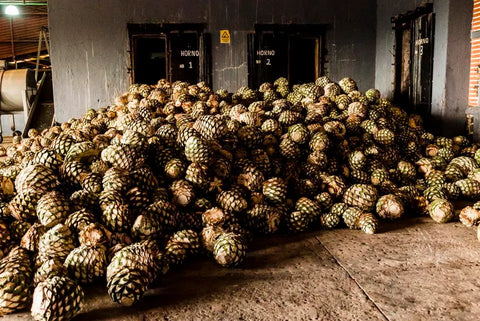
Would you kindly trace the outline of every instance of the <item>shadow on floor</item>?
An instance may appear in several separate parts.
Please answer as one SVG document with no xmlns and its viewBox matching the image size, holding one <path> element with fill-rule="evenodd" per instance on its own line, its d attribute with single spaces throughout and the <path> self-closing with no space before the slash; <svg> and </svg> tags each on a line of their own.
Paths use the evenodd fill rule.
<svg viewBox="0 0 480 321">
<path fill-rule="evenodd" d="M 143 320 L 142 315 L 149 310 L 165 307 L 180 306 L 189 302 L 202 302 L 213 296 L 217 297 L 244 288 L 246 284 L 253 284 L 257 282 L 280 282 L 285 279 L 292 278 L 291 274 L 285 270 L 292 261 L 308 254 L 311 250 L 306 246 L 309 239 L 318 244 L 314 237 L 319 231 L 290 235 L 274 235 L 257 237 L 250 247 L 243 265 L 239 268 L 228 269 L 218 266 L 212 258 L 201 257 L 190 261 L 170 271 L 150 290 L 145 295 L 142 300 L 132 307 L 123 307 L 111 301 L 107 293 L 105 284 L 93 285 L 85 288 L 86 299 L 84 312 L 79 315 L 75 320 L 105 320 L 120 317 L 124 320 Z"/>
<path fill-rule="evenodd" d="M 314 245 L 322 246 L 316 236 L 325 232 L 330 233 L 335 231 L 327 231 L 317 230 L 304 233 L 294 234 L 279 234 L 256 237 L 249 247 L 244 263 L 240 268 L 228 269 L 219 267 L 212 258 L 201 257 L 192 260 L 168 272 L 153 289 L 147 291 L 143 299 L 132 307 L 123 307 L 112 302 L 107 294 L 105 283 L 101 286 L 91 286 L 85 289 L 87 300 L 85 306 L 89 308 L 77 317 L 76 321 L 87 320 L 104 320 L 118 317 L 127 320 L 143 320 L 143 314 L 150 310 L 175 305 L 180 305 L 195 301 L 200 302 L 213 295 L 218 296 L 229 293 L 234 289 L 240 289 L 247 284 L 263 281 L 278 282 L 289 276 L 287 272 L 280 270 L 290 264 L 301 255 L 315 251 Z M 378 232 L 386 233 L 407 228 L 408 226 L 428 224 L 419 217 L 411 217 L 399 221 L 389 222 L 382 222 L 382 229 Z M 271 271 L 275 269 L 275 275 Z"/>
<path fill-rule="evenodd" d="M 161 309 L 165 307 L 180 306 L 189 302 L 201 302 L 212 296 L 217 297 L 242 288 L 246 283 L 250 284 L 261 281 L 277 282 L 289 276 L 287 272 L 274 274 L 267 272 L 246 273 L 244 269 L 235 269 L 229 270 L 220 268 L 213 263 L 206 260 L 188 263 L 182 268 L 167 274 L 163 279 L 160 286 L 146 292 L 141 301 L 131 307 L 124 307 L 112 302 L 106 293 L 106 288 L 93 287 L 86 290 L 87 301 L 85 305 L 89 309 L 81 314 L 74 320 L 104 320 L 119 317 L 126 320 L 131 320 L 126 317 L 139 316 L 152 309 Z"/>
<path fill-rule="evenodd" d="M 381 223 L 378 233 L 386 233 L 404 229 L 411 226 L 416 225 L 420 226 L 422 225 L 429 224 L 423 220 L 422 221 L 422 216 L 412 217 L 414 216 L 411 217 L 406 217 L 406 218 L 394 221 L 388 221 L 382 220 Z"/>
</svg>

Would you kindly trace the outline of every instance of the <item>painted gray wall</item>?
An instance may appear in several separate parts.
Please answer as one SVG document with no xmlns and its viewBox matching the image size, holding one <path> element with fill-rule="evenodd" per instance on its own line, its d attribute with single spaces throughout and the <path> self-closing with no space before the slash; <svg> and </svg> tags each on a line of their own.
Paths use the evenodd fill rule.
<svg viewBox="0 0 480 321">
<path fill-rule="evenodd" d="M 377 0 L 377 18 L 376 51 L 375 86 L 384 95 L 390 98 L 393 98 L 394 82 L 394 52 L 395 36 L 391 22 L 391 17 L 400 14 L 405 13 L 410 10 L 413 10 L 426 1 L 419 0 L 399 0 L 395 1 L 387 0 Z"/>
<path fill-rule="evenodd" d="M 223 87 L 233 91 L 247 83 L 247 34 L 253 30 L 254 23 L 307 23 L 328 24 L 327 39 L 327 72 L 335 81 L 347 75 L 356 79 L 362 91 L 374 86 L 386 96 L 392 97 L 394 72 L 393 65 L 394 36 L 390 21 L 391 17 L 414 9 L 426 1 L 420 0 L 346 0 L 340 4 L 327 0 L 261 0 L 226 0 L 194 1 L 190 0 L 166 1 L 142 0 L 129 1 L 107 0 L 102 1 L 84 0 L 65 1 L 49 0 L 49 18 L 56 116 L 58 121 L 64 121 L 71 117 L 78 117 L 88 108 L 97 108 L 111 103 L 113 99 L 128 88 L 129 78 L 127 71 L 129 65 L 127 23 L 205 23 L 212 36 L 212 79 L 214 88 Z M 438 120 L 445 134 L 460 132 L 464 126 L 464 111 L 467 105 L 469 56 L 470 52 L 469 32 L 473 5 L 473 0 L 430 0 L 434 3 L 435 21 L 435 32 L 432 101 L 432 117 Z M 232 41 L 231 45 L 219 44 L 219 29 L 231 29 Z"/>
<path fill-rule="evenodd" d="M 465 112 L 468 105 L 469 72 L 470 64 L 470 56 L 471 48 L 470 41 L 465 40 L 470 39 L 472 15 L 473 11 L 473 0 L 451 0 L 449 8 L 447 51 L 446 71 L 445 82 L 439 85 L 445 92 L 445 100 L 437 104 L 443 107 L 441 117 L 443 133 L 447 135 L 452 135 L 465 128 Z"/>
<path fill-rule="evenodd" d="M 390 17 L 412 10 L 426 2 L 433 2 L 435 17 L 434 44 L 434 55 L 432 89 L 432 116 L 440 133 L 447 135 L 455 134 L 461 132 L 465 126 L 465 112 L 468 102 L 468 78 L 470 59 L 470 34 L 473 5 L 473 0 L 435 0 L 431 1 L 405 0 L 392 1 L 388 0 L 377 0 L 377 30 L 376 53 L 375 86 L 386 96 L 391 98 L 393 94 L 394 68 L 394 33 L 391 27 Z"/>
<path fill-rule="evenodd" d="M 3 115 L 1 116 L 2 134 L 5 136 L 12 136 L 13 132 L 12 133 L 11 126 L 12 120 L 11 115 Z M 21 114 L 16 114 L 15 116 L 14 114 L 14 119 L 15 129 L 21 131 L 25 128 L 25 117 Z"/>
<path fill-rule="evenodd" d="M 80 116 L 86 109 L 99 107 L 110 104 L 115 97 L 126 90 L 129 84 L 127 69 L 129 65 L 127 23 L 206 23 L 208 31 L 212 33 L 212 79 L 214 88 L 224 87 L 232 91 L 247 84 L 247 33 L 252 31 L 254 23 L 310 23 L 330 25 L 326 38 L 328 52 L 327 57 L 327 72 L 335 81 L 347 75 L 356 79 L 363 91 L 374 85 L 375 71 L 376 17 L 376 0 L 345 0 L 340 3 L 328 0 L 215 0 L 205 1 L 179 0 L 173 1 L 135 0 L 129 1 L 107 0 L 100 1 L 88 0 L 49 0 L 48 5 L 56 119 L 61 121 Z M 232 41 L 231 45 L 219 44 L 219 29 L 231 29 Z"/>
</svg>

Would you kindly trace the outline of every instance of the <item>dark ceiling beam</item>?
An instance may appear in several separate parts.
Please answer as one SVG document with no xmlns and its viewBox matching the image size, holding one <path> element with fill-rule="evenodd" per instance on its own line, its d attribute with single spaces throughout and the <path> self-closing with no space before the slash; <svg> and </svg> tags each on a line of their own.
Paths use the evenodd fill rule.
<svg viewBox="0 0 480 321">
<path fill-rule="evenodd" d="M 6 2 L 0 1 L 0 5 L 4 6 L 8 5 L 23 6 L 47 6 L 47 2 L 27 2 L 23 3 L 23 1 L 19 2 L 14 2 L 10 1 Z"/>
<path fill-rule="evenodd" d="M 21 40 L 16 39 L 12 42 L 17 43 L 38 43 L 38 39 L 34 40 L 35 39 L 27 40 L 29 39 Z M 0 44 L 10 44 L 11 42 L 11 40 L 0 40 Z"/>
<path fill-rule="evenodd" d="M 13 16 L 14 19 L 20 19 L 25 16 L 46 16 L 49 14 L 46 12 L 33 12 L 29 13 L 21 13 L 17 16 Z"/>
</svg>

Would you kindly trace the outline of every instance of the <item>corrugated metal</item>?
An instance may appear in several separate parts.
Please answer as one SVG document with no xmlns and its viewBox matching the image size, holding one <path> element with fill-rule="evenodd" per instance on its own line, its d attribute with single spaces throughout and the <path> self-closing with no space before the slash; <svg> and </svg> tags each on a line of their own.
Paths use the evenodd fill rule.
<svg viewBox="0 0 480 321">
<path fill-rule="evenodd" d="M 469 106 L 478 106 L 478 91 L 479 87 L 480 55 L 480 38 L 475 38 L 477 39 L 472 39 L 471 44 L 470 72 L 469 77 L 469 85 L 468 102 Z M 476 31 L 480 30 L 480 0 L 474 0 L 474 6 L 472 22 L 472 31 Z"/>
<path fill-rule="evenodd" d="M 39 33 L 42 27 L 48 25 L 48 19 L 46 13 L 46 7 L 34 6 L 19 6 L 20 15 L 12 18 L 13 26 L 13 34 L 15 54 L 17 56 L 33 53 L 37 51 L 38 39 Z M 4 15 L 0 15 L 0 59 L 4 59 L 12 57 L 10 22 L 10 17 Z"/>
</svg>

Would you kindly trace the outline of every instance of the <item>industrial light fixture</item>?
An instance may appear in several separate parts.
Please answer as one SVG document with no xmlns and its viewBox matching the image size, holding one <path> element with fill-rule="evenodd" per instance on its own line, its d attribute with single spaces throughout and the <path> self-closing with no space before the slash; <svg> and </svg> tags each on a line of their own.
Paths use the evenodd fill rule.
<svg viewBox="0 0 480 321">
<path fill-rule="evenodd" d="M 9 5 L 5 7 L 5 11 L 4 11 L 6 15 L 15 16 L 15 15 L 19 15 L 19 11 L 17 7 L 14 5 Z"/>
</svg>

